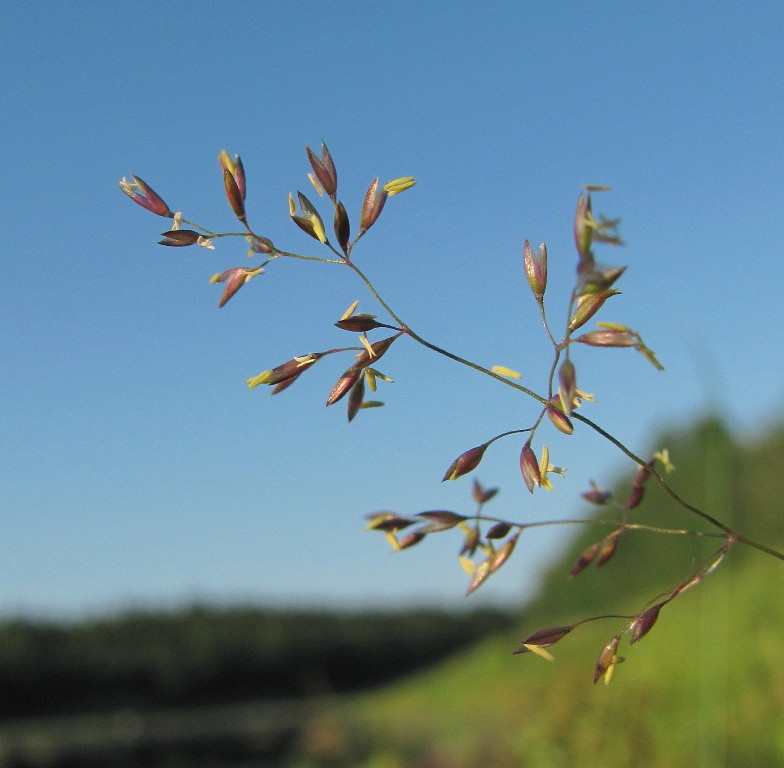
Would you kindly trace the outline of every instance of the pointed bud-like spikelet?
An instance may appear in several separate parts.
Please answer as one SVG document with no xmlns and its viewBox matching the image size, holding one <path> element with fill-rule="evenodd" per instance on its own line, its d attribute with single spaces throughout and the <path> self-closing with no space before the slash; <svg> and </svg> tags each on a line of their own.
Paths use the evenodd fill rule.
<svg viewBox="0 0 784 768">
<path fill-rule="evenodd" d="M 268 383 L 272 385 L 297 377 L 319 359 L 323 357 L 323 353 L 313 353 L 308 355 L 294 358 L 272 369 Z"/>
<path fill-rule="evenodd" d="M 619 660 L 617 654 L 617 652 L 620 640 L 620 636 L 614 636 L 603 648 L 598 657 L 594 673 L 594 684 L 605 675 L 607 684 L 612 676 L 612 671 Z"/>
<path fill-rule="evenodd" d="M 474 470 L 480 463 L 487 448 L 490 443 L 486 443 L 475 447 L 466 451 L 453 461 L 441 481 L 454 480 Z"/>
<path fill-rule="evenodd" d="M 344 253 L 346 254 L 350 237 L 350 222 L 345 208 L 342 202 L 338 201 L 335 207 L 333 226 L 337 241 Z"/>
<path fill-rule="evenodd" d="M 262 384 L 266 384 L 272 386 L 284 384 L 290 384 L 319 359 L 324 356 L 324 353 L 313 353 L 308 355 L 294 358 L 272 369 L 263 371 L 258 376 L 245 380 L 250 390 Z M 275 391 L 279 391 L 286 387 L 281 387 Z"/>
<path fill-rule="evenodd" d="M 247 238 L 247 239 L 250 244 L 250 251 L 248 255 L 250 256 L 254 253 L 264 253 L 264 254 L 276 252 L 276 249 L 271 240 L 265 237 L 255 235 Z"/>
<path fill-rule="evenodd" d="M 653 458 L 644 466 L 638 467 L 632 482 L 633 486 L 638 487 L 642 487 L 646 485 L 651 475 L 650 470 L 654 468 L 657 459 Z"/>
<path fill-rule="evenodd" d="M 593 261 L 591 253 L 591 249 L 593 234 L 591 206 L 591 199 L 590 194 L 586 192 L 582 192 L 579 197 L 575 212 L 574 227 L 574 237 L 575 243 L 581 262 L 588 260 Z"/>
<path fill-rule="evenodd" d="M 529 443 L 526 443 L 521 451 L 520 462 L 521 472 L 525 483 L 529 491 L 533 494 L 534 486 L 541 486 L 541 476 L 539 463 Z"/>
<path fill-rule="evenodd" d="M 402 538 L 400 539 L 398 547 L 400 550 L 411 547 L 417 544 L 425 538 L 426 534 L 420 531 L 415 531 L 407 534 Z"/>
<path fill-rule="evenodd" d="M 619 290 L 608 288 L 604 290 L 594 293 L 585 294 L 579 297 L 576 310 L 575 310 L 569 323 L 569 333 L 583 326 L 586 322 L 592 318 L 610 297 L 621 294 Z"/>
<path fill-rule="evenodd" d="M 571 414 L 576 393 L 576 370 L 571 360 L 567 359 L 562 364 L 559 370 L 559 386 L 558 390 L 562 409 L 566 416 L 572 415 Z"/>
<path fill-rule="evenodd" d="M 308 158 L 315 175 L 327 194 L 334 199 L 337 189 L 337 176 L 335 167 L 330 154 L 325 144 L 322 142 L 322 151 L 320 159 L 309 147 L 306 147 Z"/>
<path fill-rule="evenodd" d="M 419 513 L 418 516 L 427 522 L 417 530 L 426 533 L 430 533 L 441 532 L 452 528 L 468 519 L 467 517 L 447 510 L 436 510 Z"/>
<path fill-rule="evenodd" d="M 611 498 L 613 493 L 602 489 L 591 480 L 591 490 L 582 493 L 580 496 L 591 503 L 598 505 L 605 505 Z"/>
<path fill-rule="evenodd" d="M 506 522 L 497 522 L 487 532 L 484 538 L 491 539 L 497 539 L 504 538 L 514 526 L 510 523 Z"/>
<path fill-rule="evenodd" d="M 571 435 L 573 432 L 573 426 L 570 420 L 561 409 L 553 406 L 548 406 L 546 410 L 549 418 L 552 423 L 558 430 L 567 435 Z"/>
<path fill-rule="evenodd" d="M 468 517 L 448 510 L 430 510 L 416 514 L 417 516 L 446 527 L 444 529 L 453 527 L 456 525 L 469 519 Z"/>
<path fill-rule="evenodd" d="M 491 567 L 491 572 L 497 571 L 508 559 L 514 550 L 520 535 L 520 531 L 519 531 L 505 541 L 492 558 Z"/>
<path fill-rule="evenodd" d="M 388 194 L 384 190 L 378 191 L 378 176 L 369 186 L 362 208 L 360 219 L 360 234 L 362 234 L 370 228 L 378 218 L 385 204 Z"/>
<path fill-rule="evenodd" d="M 645 487 L 650 476 L 650 470 L 655 466 L 656 460 L 654 457 L 646 466 L 638 468 L 632 482 L 632 488 L 624 506 L 626 510 L 634 509 L 640 505 L 644 497 Z"/>
<path fill-rule="evenodd" d="M 222 150 L 218 155 L 219 162 L 224 171 L 228 171 L 234 179 L 242 200 L 244 201 L 246 196 L 246 185 L 244 168 L 239 155 L 235 153 L 233 161 L 226 150 Z"/>
<path fill-rule="evenodd" d="M 490 556 L 475 567 L 466 592 L 466 596 L 472 593 L 488 578 L 492 571 L 493 556 Z"/>
<path fill-rule="evenodd" d="M 246 197 L 246 179 L 243 165 L 239 155 L 235 154 L 233 175 L 243 200 L 244 201 Z"/>
<path fill-rule="evenodd" d="M 473 484 L 472 494 L 475 502 L 478 504 L 484 504 L 495 496 L 498 492 L 498 488 L 487 489 L 483 487 L 479 481 L 475 478 Z"/>
<path fill-rule="evenodd" d="M 167 205 L 158 194 L 141 179 L 135 175 L 131 175 L 132 182 L 127 181 L 125 177 L 119 182 L 120 190 L 139 205 L 152 213 L 169 218 L 174 218 L 175 214 L 171 211 Z"/>
<path fill-rule="evenodd" d="M 580 270 L 579 275 L 579 294 L 583 295 L 602 292 L 610 288 L 625 271 L 626 267 L 597 268 L 595 264 Z"/>
<path fill-rule="evenodd" d="M 364 377 L 360 376 L 352 386 L 348 400 L 347 409 L 347 413 L 348 421 L 351 422 L 354 418 L 360 408 L 364 398 L 365 387 L 364 382 Z"/>
<path fill-rule="evenodd" d="M 160 245 L 181 247 L 196 244 L 202 236 L 194 230 L 172 230 L 162 233 L 163 240 L 158 241 Z"/>
<path fill-rule="evenodd" d="M 342 399 L 353 386 L 360 377 L 362 373 L 361 369 L 355 366 L 351 366 L 340 378 L 336 383 L 331 391 L 325 406 L 330 406 Z"/>
<path fill-rule="evenodd" d="M 225 288 L 219 303 L 219 308 L 223 307 L 226 303 L 248 280 L 264 272 L 261 267 L 250 268 L 246 267 L 236 267 L 215 275 L 210 280 L 211 283 L 217 283 L 221 282 L 226 284 Z"/>
<path fill-rule="evenodd" d="M 524 267 L 528 284 L 537 300 L 541 303 L 547 284 L 547 253 L 546 246 L 543 242 L 539 247 L 537 254 L 535 256 L 528 240 L 526 239 L 524 243 Z"/>
<path fill-rule="evenodd" d="M 224 168 L 223 174 L 224 176 L 224 183 L 227 199 L 234 213 L 242 223 L 246 223 L 245 205 L 242 194 L 233 175 L 228 169 Z"/>
<path fill-rule="evenodd" d="M 644 611 L 633 623 L 630 644 L 634 644 L 647 634 L 652 629 L 658 618 L 660 610 L 669 601 L 663 601 Z"/>
<path fill-rule="evenodd" d="M 645 493 L 645 488 L 641 486 L 642 487 L 632 487 L 624 505 L 624 509 L 629 510 L 637 508 L 643 501 Z"/>
<path fill-rule="evenodd" d="M 296 210 L 291 194 L 289 197 L 289 203 L 290 215 L 293 221 L 307 234 L 323 243 L 327 243 L 327 239 L 323 222 L 317 210 L 305 195 L 300 192 L 297 192 L 301 214 L 296 214 Z"/>
<path fill-rule="evenodd" d="M 636 346 L 639 342 L 638 334 L 630 330 L 597 330 L 581 335 L 574 340 L 591 346 L 604 347 L 631 347 Z"/>
<path fill-rule="evenodd" d="M 391 345 L 402 333 L 398 333 L 393 336 L 391 336 L 369 345 L 369 350 L 367 349 L 359 355 L 354 366 L 361 370 L 378 360 L 388 350 Z"/>
<path fill-rule="evenodd" d="M 516 654 L 526 653 L 532 650 L 531 646 L 544 647 L 548 647 L 558 642 L 562 639 L 574 629 L 574 625 L 568 626 L 551 627 L 541 630 L 533 634 L 524 640 L 521 644 L 513 653 Z"/>
<path fill-rule="evenodd" d="M 376 328 L 382 327 L 386 327 L 385 324 L 380 323 L 375 320 L 375 316 L 361 313 L 343 319 L 335 323 L 338 328 L 349 331 L 363 333 Z"/>
<path fill-rule="evenodd" d="M 246 189 L 245 174 L 243 165 L 239 155 L 235 153 L 233 161 L 226 150 L 222 150 L 218 155 L 219 162 L 224 171 L 228 171 L 234 179 L 243 202 L 246 196 Z"/>
<path fill-rule="evenodd" d="M 478 527 L 473 527 L 461 526 L 465 533 L 465 537 L 459 554 L 462 557 L 467 555 L 472 556 L 480 544 L 481 536 Z M 473 567 L 470 572 L 473 573 Z"/>
<path fill-rule="evenodd" d="M 385 338 L 370 345 L 372 353 L 370 355 L 366 352 L 363 353 L 358 360 L 358 364 L 364 366 L 380 358 L 388 350 L 391 344 L 402 334 L 398 333 L 390 337 Z"/>
<path fill-rule="evenodd" d="M 284 380 L 273 386 L 271 394 L 275 395 L 283 391 L 288 388 L 296 381 L 297 377 L 296 376 L 289 379 Z"/>
<path fill-rule="evenodd" d="M 596 542 L 585 549 L 578 560 L 569 572 L 569 576 L 573 578 L 587 568 L 593 561 L 599 551 L 602 542 Z"/>
<path fill-rule="evenodd" d="M 321 161 L 331 180 L 335 191 L 331 194 L 328 189 L 328 194 L 335 195 L 337 188 L 337 174 L 335 165 L 332 157 L 325 143 L 321 142 Z"/>
<path fill-rule="evenodd" d="M 369 522 L 365 529 L 370 530 L 395 531 L 404 529 L 418 522 L 413 519 L 400 516 L 390 512 L 377 512 L 366 515 Z"/>
<path fill-rule="evenodd" d="M 618 542 L 625 528 L 621 527 L 611 533 L 600 542 L 597 560 L 597 567 L 601 567 L 611 559 L 617 548 Z"/>
</svg>

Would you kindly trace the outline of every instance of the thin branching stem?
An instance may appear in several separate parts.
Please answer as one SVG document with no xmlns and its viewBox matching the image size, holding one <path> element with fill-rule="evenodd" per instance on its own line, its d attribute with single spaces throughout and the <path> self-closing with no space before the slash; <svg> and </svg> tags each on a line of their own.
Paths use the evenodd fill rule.
<svg viewBox="0 0 784 768">
<path fill-rule="evenodd" d="M 573 418 L 584 423 L 610 442 L 640 466 L 647 467 L 650 474 L 660 485 L 669 496 L 681 507 L 703 519 L 732 537 L 739 542 L 745 544 L 780 560 L 784 561 L 784 553 L 771 548 L 740 533 L 685 500 L 672 488 L 655 468 L 649 466 L 647 462 L 635 454 L 616 438 L 591 420 L 577 413 L 572 413 Z"/>
<path fill-rule="evenodd" d="M 547 335 L 554 347 L 557 347 L 558 345 L 551 331 L 548 323 L 543 301 L 540 296 L 537 300 L 537 304 L 539 309 L 540 315 L 541 320 L 545 331 Z"/>
<path fill-rule="evenodd" d="M 784 562 L 784 553 L 767 546 L 740 533 L 711 515 L 686 501 L 669 485 L 659 472 L 627 447 L 619 440 L 591 420 L 573 411 L 572 418 L 585 424 L 614 445 L 623 453 L 641 467 L 647 467 L 651 475 L 674 501 L 681 507 L 704 520 L 739 542 L 745 544 Z M 375 299 L 405 331 L 407 335 L 428 349 L 497 380 L 525 394 L 544 405 L 548 401 L 537 393 L 480 365 L 448 351 L 424 339 L 411 329 L 392 309 L 383 299 L 367 276 L 352 262 L 343 262 L 353 270 L 362 281 Z"/>
<path fill-rule="evenodd" d="M 503 523 L 522 530 L 549 526 L 566 525 L 603 525 L 615 527 L 621 526 L 626 530 L 640 530 L 663 535 L 679 535 L 706 538 L 727 538 L 727 534 L 707 531 L 663 528 L 643 523 L 627 523 L 619 520 L 604 518 L 573 518 L 538 521 L 527 523 L 517 523 L 494 516 L 479 514 L 473 517 L 477 520 L 492 523 Z"/>
<path fill-rule="evenodd" d="M 548 400 L 532 390 L 481 365 L 462 357 L 424 339 L 407 325 L 380 295 L 371 281 L 356 264 L 339 254 L 328 242 L 328 246 L 341 258 L 335 259 L 311 256 L 285 251 L 276 251 L 274 257 L 285 256 L 295 259 L 347 266 L 358 276 L 373 297 L 410 338 L 434 352 L 496 380 L 530 397 L 545 406 Z M 659 472 L 620 441 L 597 424 L 579 413 L 574 412 L 570 415 L 575 420 L 583 423 L 614 445 L 629 458 L 641 467 L 647 467 L 650 474 L 664 490 L 678 505 L 722 531 L 734 540 L 749 546 L 784 562 L 784 553 L 763 544 L 742 534 L 714 517 L 683 499 L 667 482 Z M 210 237 L 247 236 L 252 231 L 215 233 L 189 220 L 181 218 L 181 222 L 197 228 Z M 555 342 L 547 324 L 543 306 L 540 306 L 543 322 L 547 333 L 555 347 L 555 358 L 550 374 L 550 391 L 562 346 Z M 548 523 L 527 523 L 526 527 L 547 524 L 559 524 L 555 521 Z M 574 294 L 569 306 L 570 318 L 574 300 Z M 513 430 L 499 437 L 525 430 Z M 642 526 L 626 524 L 626 528 Z M 583 521 L 562 521 L 566 523 Z M 691 535 L 708 535 L 695 533 Z"/>
<path fill-rule="evenodd" d="M 281 255 L 295 259 L 302 260 L 333 264 L 345 264 L 344 258 L 336 259 L 309 256 L 290 252 L 278 251 Z"/>
<path fill-rule="evenodd" d="M 480 365 L 448 351 L 424 339 L 411 329 L 392 309 L 382 298 L 366 275 L 352 262 L 345 263 L 353 270 L 366 286 L 371 294 L 390 316 L 396 322 L 405 329 L 405 333 L 420 344 L 433 351 L 454 361 L 471 368 L 502 382 L 544 404 L 545 399 L 533 391 Z"/>
</svg>

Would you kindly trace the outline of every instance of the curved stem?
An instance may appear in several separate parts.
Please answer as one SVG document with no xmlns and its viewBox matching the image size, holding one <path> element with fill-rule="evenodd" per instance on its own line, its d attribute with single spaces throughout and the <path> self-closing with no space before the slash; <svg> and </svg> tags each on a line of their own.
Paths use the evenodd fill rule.
<svg viewBox="0 0 784 768">
<path fill-rule="evenodd" d="M 784 561 L 784 553 L 771 548 L 742 534 L 685 500 L 671 487 L 657 470 L 649 466 L 647 462 L 635 454 L 616 438 L 591 420 L 573 411 L 572 417 L 588 426 L 610 442 L 636 463 L 640 466 L 647 468 L 650 474 L 670 497 L 681 507 L 703 519 L 707 522 L 723 531 L 737 541 L 743 543 L 780 560 Z"/>
<path fill-rule="evenodd" d="M 500 518 L 479 513 L 472 519 L 495 523 L 504 523 L 522 530 L 547 526 L 566 525 L 589 525 L 593 524 L 617 527 L 621 526 L 626 530 L 642 530 L 663 535 L 681 535 L 705 538 L 727 538 L 727 534 L 707 531 L 698 531 L 686 529 L 677 529 L 663 528 L 642 523 L 626 523 L 622 521 L 604 518 L 575 518 L 540 521 L 529 523 L 516 523 Z"/>
<path fill-rule="evenodd" d="M 181 217 L 179 220 L 180 224 L 185 224 L 195 228 L 206 234 L 208 237 L 212 238 L 220 236 L 224 236 L 213 232 L 202 226 L 194 222 Z"/>
<path fill-rule="evenodd" d="M 742 534 L 685 500 L 675 492 L 658 471 L 653 468 L 616 438 L 594 422 L 578 413 L 572 412 L 572 418 L 585 424 L 614 445 L 623 453 L 640 466 L 645 467 L 665 491 L 678 505 L 722 531 L 734 540 L 743 543 L 784 562 L 784 553 L 767 546 Z M 547 400 L 535 392 L 480 365 L 448 351 L 424 339 L 411 329 L 383 299 L 367 276 L 353 262 L 345 260 L 338 262 L 350 267 L 365 285 L 370 293 L 395 322 L 401 326 L 406 334 L 423 346 L 443 356 L 495 379 L 500 382 L 527 395 L 542 404 L 546 404 Z M 311 259 L 320 261 L 335 262 L 327 259 Z"/>
<path fill-rule="evenodd" d="M 555 347 L 555 352 L 548 379 L 548 394 L 549 398 L 552 398 L 554 394 L 553 389 L 553 385 L 561 352 L 562 351 L 560 345 L 556 344 Z"/>
<path fill-rule="evenodd" d="M 342 259 L 334 259 L 310 256 L 282 251 L 277 251 L 280 255 L 300 260 L 312 261 L 324 263 L 337 264 L 343 264 L 346 262 Z"/>
<path fill-rule="evenodd" d="M 547 400 L 531 390 L 484 367 L 448 351 L 424 339 L 412 330 L 381 297 L 371 282 L 353 262 L 343 262 L 353 270 L 362 281 L 375 299 L 384 309 L 405 331 L 410 337 L 428 349 L 497 380 L 531 397 L 543 405 Z M 742 534 L 685 500 L 675 492 L 657 470 L 648 467 L 649 472 L 666 492 L 678 505 L 722 531 L 736 541 L 743 543 L 784 562 L 784 553 L 767 546 Z M 594 422 L 578 413 L 572 412 L 572 418 L 585 424 L 614 445 L 623 453 L 639 465 L 647 467 L 648 463 L 634 453 L 616 438 Z"/>
<path fill-rule="evenodd" d="M 480 372 L 505 384 L 529 396 L 543 404 L 547 401 L 535 392 L 480 365 L 461 357 L 427 341 L 412 330 L 394 311 L 383 299 L 370 281 L 358 267 L 352 262 L 345 262 L 359 277 L 376 300 L 395 322 L 401 326 L 406 334 L 423 346 L 439 354 Z"/>
</svg>

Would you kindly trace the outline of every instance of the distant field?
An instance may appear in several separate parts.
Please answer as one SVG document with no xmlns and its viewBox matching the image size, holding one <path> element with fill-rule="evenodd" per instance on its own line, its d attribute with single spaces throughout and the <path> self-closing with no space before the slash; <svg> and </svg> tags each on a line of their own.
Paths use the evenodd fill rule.
<svg viewBox="0 0 784 768">
<path fill-rule="evenodd" d="M 513 623 L 512 615 L 498 610 L 452 613 L 434 610 L 338 613 L 281 611 L 250 608 L 215 609 L 196 607 L 174 613 L 133 613 L 107 620 L 70 623 L 7 621 L 0 626 L 0 768 L 95 768 L 118 765 L 211 768 L 234 766 L 243 760 L 276 760 L 296 743 L 317 702 L 328 696 L 373 687 L 403 677 Z"/>
<path fill-rule="evenodd" d="M 599 533 L 587 526 L 543 580 L 542 592 L 521 615 L 490 611 L 462 614 L 427 611 L 344 615 L 194 608 L 174 614 L 137 614 L 72 625 L 8 622 L 0 627 L 0 706 L 5 708 L 0 728 L 0 768 L 557 768 L 768 768 L 784 764 L 784 563 L 738 547 L 715 573 L 664 609 L 654 629 L 638 645 L 621 647 L 626 658 L 609 687 L 591 682 L 597 653 L 619 626 L 614 620 L 586 624 L 553 648 L 555 663 L 511 652 L 527 633 L 600 613 L 637 611 L 654 595 L 678 584 L 716 543 L 714 539 L 650 536 L 638 531 L 625 534 L 613 559 L 601 569 L 591 568 L 572 580 L 565 577 L 578 555 Z M 749 445 L 739 445 L 718 422 L 707 422 L 687 432 L 662 438 L 678 468 L 672 484 L 686 497 L 774 547 L 784 542 L 784 430 L 775 430 Z M 663 526 L 701 526 L 679 513 L 654 487 L 634 519 Z"/>
<path fill-rule="evenodd" d="M 311 728 L 310 757 L 293 764 L 300 768 L 328 766 L 402 768 L 766 768 L 784 765 L 784 563 L 742 547 L 734 548 L 724 563 L 700 585 L 689 590 L 663 610 L 655 627 L 636 645 L 621 644 L 624 659 L 609 686 L 593 683 L 594 666 L 600 649 L 625 622 L 608 619 L 583 626 L 551 648 L 556 662 L 511 653 L 523 637 L 536 630 L 607 612 L 632 613 L 644 607 L 653 596 L 682 582 L 705 554 L 716 548 L 716 540 L 626 534 L 614 558 L 601 569 L 590 568 L 571 581 L 566 575 L 584 547 L 598 536 L 596 530 L 585 530 L 547 576 L 540 596 L 526 609 L 520 629 L 503 630 L 439 664 L 379 690 L 351 697 L 342 708 L 330 707 Z M 665 436 L 655 445 L 667 444 L 678 468 L 671 482 L 688 499 L 773 546 L 784 545 L 784 431 L 776 429 L 747 445 L 738 445 L 719 423 L 709 421 L 679 435 Z M 652 489 L 633 519 L 663 526 L 706 528 L 674 509 L 663 494 Z"/>
</svg>

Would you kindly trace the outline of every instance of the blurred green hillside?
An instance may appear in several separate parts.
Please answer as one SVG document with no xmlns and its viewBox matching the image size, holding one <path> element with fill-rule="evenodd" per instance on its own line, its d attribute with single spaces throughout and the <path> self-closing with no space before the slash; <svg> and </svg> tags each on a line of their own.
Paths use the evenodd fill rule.
<svg viewBox="0 0 784 768">
<path fill-rule="evenodd" d="M 502 632 L 440 665 L 379 691 L 355 697 L 313 719 L 301 746 L 299 767 L 352 765 L 370 768 L 528 768 L 658 766 L 698 768 L 784 766 L 784 563 L 742 546 L 735 546 L 717 570 L 663 609 L 655 628 L 634 647 L 623 642 L 619 651 L 627 660 L 618 666 L 610 686 L 592 684 L 595 661 L 604 644 L 628 622 L 604 619 L 581 627 L 550 649 L 557 659 L 552 664 L 532 654 L 511 655 L 522 639 L 537 630 L 604 613 L 635 614 L 653 597 L 682 583 L 720 541 L 629 531 L 622 537 L 617 553 L 602 569 L 590 568 L 571 581 L 566 576 L 582 550 L 609 530 L 587 525 L 559 563 L 547 574 L 541 596 L 522 612 L 517 630 Z M 771 546 L 784 545 L 784 429 L 777 428 L 751 445 L 740 445 L 717 420 L 708 420 L 687 433 L 663 435 L 651 450 L 667 445 L 676 467 L 671 484 L 688 500 Z M 634 520 L 660 526 L 708 530 L 707 526 L 676 506 L 652 482 L 643 505 L 633 513 Z M 631 475 L 619 484 L 619 499 L 627 492 Z"/>
<path fill-rule="evenodd" d="M 88 619 L 70 623 L 19 620 L 0 623 L 0 719 L 129 709 L 162 709 L 289 699 L 347 691 L 376 686 L 441 659 L 456 650 L 513 623 L 512 615 L 496 610 L 453 613 L 434 610 L 338 613 L 239 607 L 222 609 L 196 606 L 169 613 L 135 612 L 104 619 Z"/>
<path fill-rule="evenodd" d="M 784 563 L 737 545 L 713 574 L 665 607 L 652 631 L 633 647 L 624 642 L 619 651 L 625 658 L 609 686 L 592 684 L 599 650 L 628 622 L 611 618 L 581 626 L 552 648 L 554 664 L 531 654 L 512 655 L 522 639 L 542 628 L 607 613 L 633 614 L 689 577 L 721 540 L 626 531 L 613 558 L 601 569 L 592 566 L 572 580 L 566 576 L 584 548 L 612 529 L 593 523 L 563 531 L 576 537 L 543 579 L 540 597 L 511 616 L 494 610 L 453 614 L 430 611 L 342 614 L 227 608 L 191 608 L 169 614 L 138 613 L 71 624 L 8 620 L 0 628 L 0 768 L 98 768 L 162 766 L 166 768 L 257 768 L 262 765 L 292 768 L 594 768 L 603 767 L 700 768 L 784 766 Z M 687 431 L 660 436 L 650 449 L 668 448 L 676 468 L 670 482 L 683 497 L 771 547 L 784 547 L 784 426 L 747 444 L 736 441 L 717 420 L 709 420 Z M 710 530 L 650 483 L 644 504 L 632 512 L 632 521 L 664 527 Z M 617 483 L 616 498 L 625 499 L 633 468 Z M 514 557 L 524 557 L 527 531 Z"/>
<path fill-rule="evenodd" d="M 239 764 L 276 765 L 298 740 L 315 704 L 325 696 L 377 686 L 433 663 L 515 622 L 511 614 L 497 610 L 447 612 L 435 610 L 367 611 L 349 613 L 285 610 L 254 607 L 217 608 L 201 606 L 170 612 L 134 612 L 102 619 L 85 619 L 71 623 L 18 620 L 0 624 L 0 768 L 147 768 L 233 768 Z"/>
</svg>

